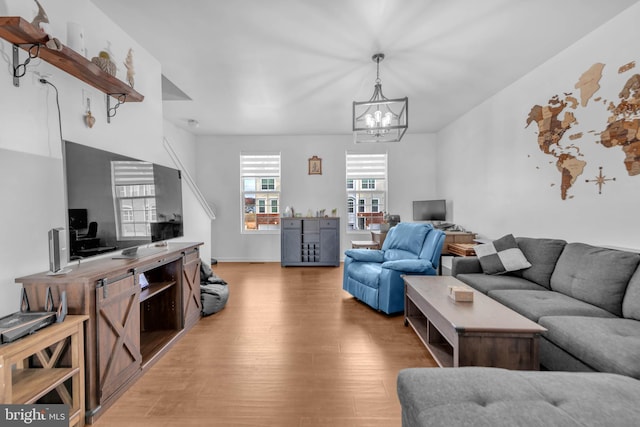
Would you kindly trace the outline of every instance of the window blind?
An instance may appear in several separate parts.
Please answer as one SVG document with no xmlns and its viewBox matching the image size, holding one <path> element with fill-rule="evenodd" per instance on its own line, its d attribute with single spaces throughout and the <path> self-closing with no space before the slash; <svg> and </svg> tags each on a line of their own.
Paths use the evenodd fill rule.
<svg viewBox="0 0 640 427">
<path fill-rule="evenodd" d="M 280 177 L 280 154 L 241 154 L 241 176 L 246 177 Z"/>
<path fill-rule="evenodd" d="M 347 179 L 360 179 L 365 178 L 386 179 L 387 175 L 387 154 L 357 154 L 347 153 L 346 160 L 346 169 Z"/>
<path fill-rule="evenodd" d="M 153 163 L 137 161 L 112 161 L 113 182 L 115 186 L 142 185 L 154 185 Z"/>
</svg>

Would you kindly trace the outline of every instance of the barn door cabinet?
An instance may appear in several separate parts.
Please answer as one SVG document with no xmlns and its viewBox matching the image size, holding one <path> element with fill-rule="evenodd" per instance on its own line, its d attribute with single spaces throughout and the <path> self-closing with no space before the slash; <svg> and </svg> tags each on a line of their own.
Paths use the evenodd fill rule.
<svg viewBox="0 0 640 427">
<path fill-rule="evenodd" d="M 94 260 L 71 266 L 71 272 L 64 275 L 53 276 L 42 273 L 16 279 L 26 290 L 32 310 L 43 309 L 47 287 L 51 288 L 54 300 L 58 302 L 61 291 L 66 291 L 69 314 L 81 314 L 89 316 L 86 326 L 85 352 L 86 422 L 92 423 L 188 330 L 200 319 L 200 268 L 199 243 L 172 243 L 164 248 L 148 248 L 150 253 L 133 260 L 105 258 Z"/>
<path fill-rule="evenodd" d="M 200 295 L 200 272 L 201 260 L 197 251 L 185 254 L 183 259 L 184 263 L 182 271 L 182 296 L 183 308 L 185 327 L 190 327 L 201 318 L 202 305 Z"/>
</svg>

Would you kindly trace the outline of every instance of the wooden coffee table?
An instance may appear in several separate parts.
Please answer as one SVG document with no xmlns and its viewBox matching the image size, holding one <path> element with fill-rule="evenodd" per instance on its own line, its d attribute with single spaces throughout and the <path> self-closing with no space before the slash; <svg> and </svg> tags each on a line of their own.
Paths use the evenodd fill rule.
<svg viewBox="0 0 640 427">
<path fill-rule="evenodd" d="M 461 286 L 473 289 L 451 276 L 404 276 L 405 288 L 405 325 L 411 325 L 436 361 L 441 367 L 486 366 L 520 370 L 539 370 L 538 345 L 539 334 L 547 330 L 480 292 L 474 290 L 474 302 L 456 302 L 448 296 L 448 286 Z"/>
</svg>

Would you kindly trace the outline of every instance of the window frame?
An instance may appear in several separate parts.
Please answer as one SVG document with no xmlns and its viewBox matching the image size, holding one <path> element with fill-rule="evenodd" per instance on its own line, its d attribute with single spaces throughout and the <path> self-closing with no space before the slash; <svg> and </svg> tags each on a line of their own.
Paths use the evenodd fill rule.
<svg viewBox="0 0 640 427">
<path fill-rule="evenodd" d="M 379 205 L 380 207 L 380 202 L 379 198 L 372 198 L 371 201 L 371 212 L 374 213 L 378 213 L 380 212 Z M 375 207 L 375 211 L 374 209 Z"/>
<path fill-rule="evenodd" d="M 280 224 L 282 192 L 282 185 L 281 152 L 240 152 L 240 226 L 241 234 L 280 234 Z M 267 215 L 266 222 L 260 223 L 257 215 Z M 254 204 L 247 204 L 247 200 L 252 200 Z M 274 214 L 278 214 L 276 218 L 270 218 Z M 246 228 L 252 225 L 256 228 Z"/>
<path fill-rule="evenodd" d="M 111 187 L 116 228 L 116 239 L 120 241 L 151 241 L 151 223 L 157 222 L 157 212 L 153 164 L 149 162 L 129 160 L 113 160 L 110 165 L 111 169 Z M 142 201 L 144 209 L 135 209 L 136 201 Z M 133 227 L 133 235 L 124 232 L 127 227 Z M 140 234 L 137 231 L 140 226 L 144 226 L 144 232 Z M 136 212 L 142 213 L 142 220 L 136 218 Z M 131 204 L 131 209 L 125 209 L 123 204 Z M 136 170 L 132 173 L 127 171 Z"/>
<path fill-rule="evenodd" d="M 383 220 L 384 214 L 388 209 L 389 172 L 388 163 L 388 153 L 384 151 L 374 151 L 370 152 L 358 151 L 346 151 L 345 181 L 347 222 L 345 221 L 346 233 L 351 234 L 364 234 L 377 229 Z M 353 209 L 349 208 L 352 203 Z"/>
<path fill-rule="evenodd" d="M 361 189 L 364 190 L 376 190 L 376 179 L 372 178 L 364 178 L 362 179 L 361 180 Z"/>
<path fill-rule="evenodd" d="M 271 178 L 260 178 L 260 181 L 261 191 L 271 191 L 275 190 L 276 185 L 275 184 L 275 178 L 269 177 Z"/>
</svg>

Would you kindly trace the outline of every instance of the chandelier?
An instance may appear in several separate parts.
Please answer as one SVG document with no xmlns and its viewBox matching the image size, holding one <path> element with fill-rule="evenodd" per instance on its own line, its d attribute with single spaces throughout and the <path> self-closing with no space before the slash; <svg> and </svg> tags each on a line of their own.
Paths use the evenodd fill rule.
<svg viewBox="0 0 640 427">
<path fill-rule="evenodd" d="M 408 125 L 408 97 L 397 99 L 389 99 L 384 96 L 382 92 L 381 80 L 379 76 L 379 65 L 385 56 L 382 52 L 372 55 L 372 59 L 376 64 L 377 71 L 374 90 L 373 94 L 369 101 L 357 102 L 353 101 L 353 124 L 354 140 L 356 143 L 363 142 L 391 142 L 400 141 L 407 129 Z"/>
</svg>

